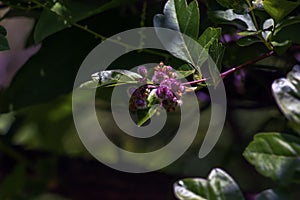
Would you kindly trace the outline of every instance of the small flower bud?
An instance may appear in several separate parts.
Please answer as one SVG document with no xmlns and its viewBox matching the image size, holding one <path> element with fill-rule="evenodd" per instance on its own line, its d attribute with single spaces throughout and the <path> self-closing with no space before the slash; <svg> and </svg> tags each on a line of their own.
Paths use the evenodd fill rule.
<svg viewBox="0 0 300 200">
<path fill-rule="evenodd" d="M 147 75 L 147 70 L 145 66 L 139 66 L 137 70 L 137 71 L 142 77 L 146 77 Z"/>
</svg>

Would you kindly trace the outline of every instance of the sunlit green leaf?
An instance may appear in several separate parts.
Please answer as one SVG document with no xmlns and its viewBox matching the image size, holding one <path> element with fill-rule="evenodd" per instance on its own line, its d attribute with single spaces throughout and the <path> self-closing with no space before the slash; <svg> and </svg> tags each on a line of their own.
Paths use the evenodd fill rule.
<svg viewBox="0 0 300 200">
<path fill-rule="evenodd" d="M 291 72 L 288 73 L 287 78 L 281 78 L 274 81 L 272 85 L 273 94 L 278 105 L 281 110 L 286 117 L 293 122 L 300 124 L 300 66 L 296 65 Z"/>
<path fill-rule="evenodd" d="M 250 143 L 246 149 L 243 154 L 246 159 L 253 165 L 254 165 L 257 171 L 263 175 L 272 179 L 276 181 L 280 181 L 283 185 L 293 180 L 293 176 L 296 170 L 299 170 L 300 164 L 300 138 L 286 134 L 276 133 L 260 133 L 255 135 L 254 140 Z"/>
<path fill-rule="evenodd" d="M 244 198 L 238 186 L 232 178 L 226 173 L 222 170 L 217 168 L 212 170 L 207 179 L 207 180 L 199 178 L 189 178 L 183 179 L 179 181 L 174 184 L 174 192 L 176 197 L 182 200 L 203 200 L 208 199 L 208 200 L 212 199 L 219 200 L 243 200 Z"/>
<path fill-rule="evenodd" d="M 263 24 L 263 29 L 262 36 L 266 42 L 267 40 L 268 42 L 269 37 L 271 36 L 272 32 L 274 29 L 274 20 L 272 19 L 269 19 L 265 20 Z"/>
<path fill-rule="evenodd" d="M 237 14 L 233 12 L 233 9 L 229 9 L 225 11 L 214 11 L 209 13 L 210 18 L 217 23 L 233 24 L 237 26 L 242 30 L 253 31 L 257 31 L 255 26 L 250 15 L 248 14 Z M 238 21 L 242 23 L 243 24 L 239 24 L 235 22 Z"/>
<path fill-rule="evenodd" d="M 300 1 L 294 2 L 296 1 L 282 0 L 279 1 L 275 0 L 264 0 L 263 3 L 265 11 L 277 22 L 278 22 L 281 20 L 291 12 L 297 7 L 300 5 Z"/>
<path fill-rule="evenodd" d="M 163 44 L 172 55 L 185 61 L 192 65 L 197 71 L 200 78 L 202 76 L 201 69 L 202 64 L 209 58 L 209 54 L 216 62 L 220 67 L 220 65 L 224 51 L 224 47 L 218 42 L 221 34 L 221 28 L 214 28 L 208 27 L 204 32 L 197 41 L 194 41 L 184 35 L 180 35 L 176 36 L 171 40 L 169 35 L 164 34 L 157 30 L 158 37 L 159 37 Z M 198 33 L 193 35 L 186 30 L 192 29 L 189 27 L 194 25 L 193 19 L 196 18 L 199 20 L 199 11 L 197 3 L 194 1 L 187 6 L 186 1 L 180 0 L 169 0 L 166 4 L 164 10 L 164 15 L 156 15 L 154 18 L 154 26 L 159 27 L 168 28 L 173 30 L 180 31 L 193 38 L 197 38 Z M 215 84 L 219 78 L 218 69 L 215 73 L 215 66 L 208 66 L 211 74 L 210 74 Z M 184 19 L 188 19 L 192 16 L 193 20 L 180 20 L 180 18 Z M 197 23 L 197 27 L 199 28 L 199 24 Z M 177 9 L 179 8 L 186 8 L 184 9 Z"/>
<path fill-rule="evenodd" d="M 95 73 L 91 75 L 92 80 L 90 81 L 85 82 L 80 85 L 80 88 L 87 89 L 89 89 L 101 87 L 105 86 L 106 87 L 111 87 L 119 85 L 127 84 L 132 83 L 137 83 L 140 78 L 142 78 L 142 76 L 137 73 L 126 70 L 105 70 L 107 71 L 102 71 Z"/>
<path fill-rule="evenodd" d="M 157 14 L 154 18 L 154 26 L 159 27 L 171 29 L 180 32 L 186 35 L 174 35 L 172 40 L 170 40 L 170 36 L 165 34 L 161 32 L 157 29 L 157 34 L 159 38 L 162 42 L 165 47 L 172 55 L 189 63 L 201 74 L 199 65 L 200 61 L 207 59 L 207 56 L 201 56 L 204 52 L 200 45 L 198 45 L 196 41 L 192 42 L 194 41 L 190 38 L 197 39 L 198 35 L 199 27 L 199 10 L 197 1 L 192 1 L 188 6 L 185 0 L 169 0 L 165 5 L 164 10 L 164 14 Z"/>
<path fill-rule="evenodd" d="M 179 181 L 174 184 L 174 192 L 177 198 L 181 200 L 203 200 L 207 199 L 207 182 L 205 179 L 197 178 L 187 178 Z"/>
<path fill-rule="evenodd" d="M 154 25 L 155 27 L 159 27 L 168 28 L 183 33 L 192 38 L 197 39 L 199 31 L 200 14 L 197 1 L 193 1 L 188 5 L 186 1 L 187 0 L 169 0 L 165 5 L 164 10 L 164 14 L 157 14 L 154 18 Z"/>
</svg>

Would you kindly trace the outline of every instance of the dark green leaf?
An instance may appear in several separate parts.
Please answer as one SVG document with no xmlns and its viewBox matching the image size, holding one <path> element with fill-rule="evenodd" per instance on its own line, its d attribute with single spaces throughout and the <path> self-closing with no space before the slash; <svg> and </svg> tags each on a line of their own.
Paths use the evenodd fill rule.
<svg viewBox="0 0 300 200">
<path fill-rule="evenodd" d="M 48 7 L 44 8 L 44 9 L 38 21 L 34 31 L 34 38 L 36 42 L 39 42 L 51 35 L 66 28 L 79 21 L 89 17 L 103 12 L 126 3 L 132 2 L 132 0 L 128 0 L 124 1 L 116 0 L 109 1 L 108 3 L 103 4 L 103 1 L 90 0 L 86 1 L 73 0 L 71 1 L 62 1 L 62 3 L 58 1 Z"/>
<path fill-rule="evenodd" d="M 11 49 L 9 48 L 9 44 L 7 38 L 1 35 L 0 36 L 0 51 L 3 51 Z"/>
<path fill-rule="evenodd" d="M 216 64 L 217 67 L 220 71 L 221 67 L 221 64 L 223 57 L 225 49 L 225 48 L 219 41 L 220 36 L 221 38 L 221 28 L 216 28 L 208 27 L 203 33 L 198 40 L 199 42 L 206 51 L 208 51 L 209 54 Z M 219 73 L 219 71 L 217 72 L 212 72 L 211 70 L 210 74 Z M 215 68 L 210 68 L 210 70 L 214 69 Z"/>
<path fill-rule="evenodd" d="M 300 44 L 300 38 L 298 33 L 300 28 L 300 23 L 294 23 L 294 24 L 290 26 L 286 26 L 283 28 L 277 31 L 276 32 L 276 28 L 272 37 L 272 41 L 276 41 L 276 42 L 280 43 L 284 42 L 288 40 L 292 42 L 293 43 Z"/>
<path fill-rule="evenodd" d="M 221 5 L 226 8 L 231 8 L 237 12 L 241 13 L 246 11 L 248 8 L 247 4 L 246 4 L 245 0 L 217 0 L 217 2 Z"/>
<path fill-rule="evenodd" d="M 9 46 L 8 39 L 7 41 L 6 34 L 7 34 L 6 29 L 2 26 L 0 26 L 0 51 L 8 50 L 10 49 Z"/>
<path fill-rule="evenodd" d="M 263 175 L 272 179 L 276 181 L 280 181 L 281 184 L 286 184 L 293 180 L 293 176 L 296 170 L 299 170 L 300 164 L 300 139 L 297 137 L 285 134 L 277 133 L 261 133 L 255 135 L 254 140 L 248 146 L 244 152 L 243 155 L 251 164 L 255 166 L 256 170 Z"/>
<path fill-rule="evenodd" d="M 208 27 L 199 38 L 198 41 L 202 46 L 204 49 L 208 51 L 211 45 L 216 41 L 218 41 L 221 36 L 221 28 L 216 28 Z"/>
<path fill-rule="evenodd" d="M 5 36 L 7 35 L 7 33 L 6 29 L 2 26 L 0 24 L 0 35 Z"/>
<path fill-rule="evenodd" d="M 207 199 L 212 200 L 210 199 L 219 200 L 243 200 L 244 198 L 238 186 L 232 178 L 222 170 L 217 168 L 212 170 L 207 179 L 208 180 L 197 178 L 190 178 L 184 179 L 179 181 L 174 184 L 174 191 L 177 198 L 184 200 L 200 200 Z"/>
<path fill-rule="evenodd" d="M 216 64 L 217 68 L 210 68 L 210 70 L 217 69 L 219 70 L 216 73 L 215 71 L 216 75 L 216 76 L 212 76 L 213 78 L 217 76 L 217 74 L 219 74 L 220 71 L 222 66 L 221 64 L 222 64 L 224 54 L 225 50 L 225 46 L 223 46 L 220 42 L 216 41 L 215 41 L 211 47 L 210 46 L 209 53 L 210 55 L 213 60 Z M 210 73 L 213 74 L 215 73 L 211 71 Z"/>
<path fill-rule="evenodd" d="M 185 64 L 183 65 L 176 70 L 178 73 L 178 79 L 181 79 L 187 77 L 191 75 L 195 72 L 195 68 L 194 70 L 190 65 L 187 64 Z"/>
<path fill-rule="evenodd" d="M 274 31 L 273 35 L 275 35 L 283 29 L 288 26 L 289 26 L 300 23 L 300 16 L 293 16 L 291 17 L 290 17 L 277 24 Z"/>
<path fill-rule="evenodd" d="M 23 165 L 17 165 L 13 170 L 11 174 L 7 175 L 7 177 L 1 182 L 0 187 L 0 199 L 15 199 L 22 191 L 25 185 L 25 166 Z"/>
<path fill-rule="evenodd" d="M 288 73 L 287 78 L 281 78 L 274 81 L 272 85 L 273 94 L 278 105 L 281 110 L 286 117 L 290 120 L 295 123 L 300 124 L 300 66 L 296 65 L 291 72 Z"/>
<path fill-rule="evenodd" d="M 192 38 L 197 39 L 199 31 L 200 14 L 197 1 L 192 1 L 188 6 L 186 0 L 170 0 L 165 4 L 164 11 L 164 15 L 160 14 L 157 14 L 154 18 L 154 25 L 155 27 L 159 27 L 168 28 L 183 33 Z"/>
<path fill-rule="evenodd" d="M 264 0 L 263 3 L 265 11 L 277 22 L 278 22 L 281 20 L 291 12 L 297 7 L 299 6 L 299 1 L 296 2 L 287 0 L 279 0 L 281 1 L 273 0 Z"/>
<path fill-rule="evenodd" d="M 253 31 L 257 31 L 250 15 L 248 14 L 238 14 L 234 13 L 232 9 L 229 9 L 225 11 L 214 11 L 209 13 L 210 18 L 211 18 L 217 23 L 222 23 L 233 24 L 237 26 L 242 30 Z M 236 23 L 235 23 L 234 19 L 243 23 L 243 25 Z"/>
<path fill-rule="evenodd" d="M 255 200 L 279 200 L 288 199 L 292 199 L 290 194 L 286 192 L 281 191 L 276 189 L 268 189 L 260 193 L 256 196 Z"/>
<path fill-rule="evenodd" d="M 144 125 L 150 118 L 151 120 L 152 115 L 153 117 L 156 112 L 157 112 L 158 108 L 159 107 L 155 106 L 153 107 L 152 107 L 148 110 L 143 113 L 142 115 L 143 116 L 139 118 L 138 121 L 137 125 L 140 126 Z"/>
<path fill-rule="evenodd" d="M 261 41 L 259 38 L 255 37 L 254 37 L 248 36 L 250 37 L 244 37 L 238 40 L 237 43 L 238 45 L 244 47 L 244 46 L 248 46 L 258 42 L 262 42 Z"/>
<path fill-rule="evenodd" d="M 275 52 L 279 55 L 283 55 L 289 48 L 290 46 L 291 48 L 292 42 L 288 40 L 287 41 L 279 43 L 275 41 L 272 41 L 271 44 L 273 45 Z"/>
</svg>

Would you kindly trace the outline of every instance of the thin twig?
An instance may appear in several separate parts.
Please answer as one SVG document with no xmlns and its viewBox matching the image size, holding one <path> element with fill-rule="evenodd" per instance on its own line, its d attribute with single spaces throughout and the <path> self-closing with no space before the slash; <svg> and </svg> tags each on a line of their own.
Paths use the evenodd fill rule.
<svg viewBox="0 0 300 200">
<path fill-rule="evenodd" d="M 112 38 L 107 38 L 96 32 L 88 28 L 87 26 L 81 25 L 75 22 L 71 22 L 67 20 L 64 16 L 60 15 L 59 15 L 55 12 L 54 12 L 49 8 L 45 5 L 35 0 L 32 0 L 35 4 L 42 7 L 55 14 L 59 17 L 67 21 L 69 24 L 70 25 L 85 31 L 89 33 L 97 38 L 101 39 L 103 42 L 103 40 L 107 40 L 114 43 L 118 44 L 128 50 L 133 49 L 140 49 L 138 48 L 133 46 L 120 41 L 121 40 L 110 39 Z M 149 49 L 142 49 L 143 52 L 149 53 L 154 55 L 158 55 L 166 58 L 172 57 L 170 55 L 165 53 L 159 52 Z"/>
<path fill-rule="evenodd" d="M 271 51 L 258 57 L 252 60 L 250 60 L 238 66 L 232 68 L 220 74 L 220 76 L 222 79 L 229 75 L 230 74 L 237 71 L 242 69 L 249 65 L 253 64 L 259 61 L 271 56 L 275 54 L 275 52 L 273 51 Z M 183 83 L 183 85 L 195 84 L 204 82 L 208 80 L 210 80 L 210 78 L 204 78 L 202 79 L 189 82 Z"/>
</svg>

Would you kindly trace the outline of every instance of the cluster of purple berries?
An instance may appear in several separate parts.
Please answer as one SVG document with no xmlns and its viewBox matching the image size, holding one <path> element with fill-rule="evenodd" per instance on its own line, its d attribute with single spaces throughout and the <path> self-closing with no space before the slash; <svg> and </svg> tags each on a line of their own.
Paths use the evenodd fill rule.
<svg viewBox="0 0 300 200">
<path fill-rule="evenodd" d="M 144 85 L 135 90 L 132 94 L 130 102 L 130 110 L 135 111 L 139 109 L 145 109 L 150 101 L 151 98 L 154 98 L 155 103 L 159 103 L 161 107 L 165 108 L 168 111 L 175 110 L 178 105 L 179 107 L 182 103 L 181 97 L 185 92 L 185 88 L 182 84 L 177 78 L 178 76 L 176 72 L 174 72 L 173 68 L 166 65 L 162 62 L 154 68 L 154 73 L 152 77 L 152 84 L 147 82 L 147 78 L 148 72 L 145 66 L 139 66 L 137 72 L 143 77 L 138 81 Z"/>
</svg>

